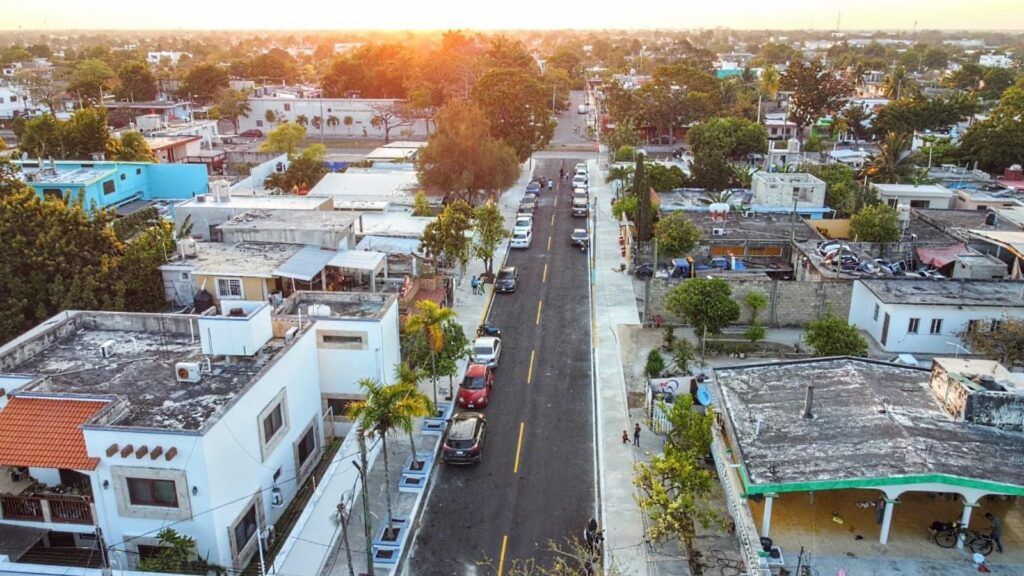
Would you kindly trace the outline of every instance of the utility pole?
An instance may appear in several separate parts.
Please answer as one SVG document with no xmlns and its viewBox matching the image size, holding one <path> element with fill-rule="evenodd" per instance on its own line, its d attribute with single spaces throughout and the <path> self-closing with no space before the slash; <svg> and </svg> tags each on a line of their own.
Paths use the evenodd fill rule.
<svg viewBox="0 0 1024 576">
<path fill-rule="evenodd" d="M 791 223 L 790 238 L 791 244 L 795 243 L 795 233 L 797 210 L 797 206 L 798 196 L 794 191 L 793 198 L 793 210 L 791 216 Z"/>
<path fill-rule="evenodd" d="M 347 562 L 349 573 L 350 576 L 355 576 L 347 529 L 348 521 L 348 514 L 344 500 L 344 496 L 343 496 L 337 507 L 338 511 L 339 521 L 341 527 Z"/>
<path fill-rule="evenodd" d="M 367 451 L 365 441 L 365 431 L 360 423 L 360 428 L 357 434 L 358 443 L 360 452 L 360 464 L 352 463 L 359 471 L 361 478 L 361 484 L 363 507 L 364 522 L 365 548 L 367 559 L 367 575 L 374 576 L 371 528 L 370 523 L 371 516 L 369 505 L 369 491 L 367 483 L 368 470 Z"/>
<path fill-rule="evenodd" d="M 650 289 L 653 276 L 658 266 L 658 241 L 656 237 L 653 240 L 653 250 L 652 273 L 647 278 L 644 285 L 644 322 L 646 323 L 650 317 Z"/>
</svg>

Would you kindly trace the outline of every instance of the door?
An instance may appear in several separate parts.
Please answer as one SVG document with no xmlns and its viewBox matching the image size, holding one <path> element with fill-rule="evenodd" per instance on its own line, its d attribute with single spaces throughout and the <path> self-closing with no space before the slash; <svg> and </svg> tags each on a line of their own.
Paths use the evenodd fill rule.
<svg viewBox="0 0 1024 576">
<path fill-rule="evenodd" d="M 887 339 L 887 335 L 889 327 L 890 321 L 890 317 L 889 313 L 885 313 L 884 317 L 881 337 L 880 341 L 883 347 L 886 345 Z"/>
</svg>

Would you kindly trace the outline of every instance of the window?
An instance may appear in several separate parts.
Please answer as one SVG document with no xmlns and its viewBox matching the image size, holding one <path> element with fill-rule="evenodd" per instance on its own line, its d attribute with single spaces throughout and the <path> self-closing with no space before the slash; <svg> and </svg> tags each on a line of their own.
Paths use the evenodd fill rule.
<svg viewBox="0 0 1024 576">
<path fill-rule="evenodd" d="M 44 188 L 42 192 L 45 199 L 56 199 L 61 200 L 63 199 L 63 195 L 60 189 L 56 188 Z"/>
<path fill-rule="evenodd" d="M 917 334 L 919 326 L 919 318 L 910 318 L 908 328 L 908 333 L 913 334 Z"/>
<path fill-rule="evenodd" d="M 289 103 L 285 103 L 283 104 L 284 108 L 284 111 L 291 111 L 291 104 Z"/>
<path fill-rule="evenodd" d="M 141 175 L 142 171 L 142 169 L 140 168 L 136 168 L 136 175 Z"/>
<path fill-rule="evenodd" d="M 937 318 L 931 320 L 930 330 L 930 334 L 940 334 L 941 330 L 942 323 L 942 319 Z"/>
<path fill-rule="evenodd" d="M 887 204 L 892 208 L 896 208 L 898 203 L 898 199 L 888 199 Z"/>
<path fill-rule="evenodd" d="M 142 562 L 153 559 L 159 556 L 167 547 L 156 545 L 151 545 L 137 544 L 138 561 Z"/>
<path fill-rule="evenodd" d="M 125 181 L 127 176 L 123 173 L 120 174 L 120 179 L 123 181 Z"/>
<path fill-rule="evenodd" d="M 299 469 L 303 469 L 310 459 L 311 456 L 316 452 L 317 444 L 317 438 L 315 422 L 307 431 L 298 443 L 296 447 Z"/>
<path fill-rule="evenodd" d="M 354 402 L 358 401 L 357 399 L 341 398 L 326 398 L 327 407 L 330 409 L 332 417 L 338 419 L 344 419 L 349 405 Z"/>
<path fill-rule="evenodd" d="M 256 126 L 259 127 L 263 127 L 263 121 L 261 120 L 256 120 Z"/>
<path fill-rule="evenodd" d="M 880 309 L 880 305 L 876 303 L 874 306 L 873 316 L 873 320 L 876 321 L 878 320 Z"/>
<path fill-rule="evenodd" d="M 283 426 L 283 414 L 282 405 L 278 404 L 263 420 L 263 428 L 265 441 L 272 439 L 275 435 Z"/>
<path fill-rule="evenodd" d="M 236 551 L 240 552 L 250 541 L 256 534 L 258 529 L 257 524 L 257 514 L 255 502 L 244 515 L 240 519 L 234 528 L 234 534 L 236 546 Z"/>
<path fill-rule="evenodd" d="M 12 103 L 17 102 L 18 98 L 16 95 L 12 95 L 11 97 L 10 95 L 10 102 Z"/>
<path fill-rule="evenodd" d="M 1002 324 L 1002 321 L 997 319 L 993 319 L 990 323 L 990 331 L 996 331 L 1000 329 Z"/>
<path fill-rule="evenodd" d="M 929 201 L 925 200 L 910 200 L 910 208 L 929 208 Z"/>
<path fill-rule="evenodd" d="M 979 325 L 980 320 L 970 320 L 968 323 L 967 327 L 967 331 L 969 332 L 973 332 L 977 330 Z"/>
<path fill-rule="evenodd" d="M 217 294 L 220 299 L 243 299 L 243 294 L 241 279 L 232 278 L 217 278 Z"/>
<path fill-rule="evenodd" d="M 128 489 L 129 502 L 133 505 L 144 506 L 159 506 L 173 508 L 178 508 L 178 503 L 175 482 L 171 480 L 162 480 L 143 478 L 134 478 L 128 477 L 126 481 Z"/>
<path fill-rule="evenodd" d="M 104 195 L 108 195 L 113 193 L 117 190 L 115 184 L 113 180 L 107 180 L 102 183 L 102 188 Z"/>
<path fill-rule="evenodd" d="M 318 348 L 342 349 L 355 350 L 363 350 L 367 349 L 367 336 L 366 332 L 351 331 L 334 330 L 330 331 L 317 331 Z"/>
</svg>

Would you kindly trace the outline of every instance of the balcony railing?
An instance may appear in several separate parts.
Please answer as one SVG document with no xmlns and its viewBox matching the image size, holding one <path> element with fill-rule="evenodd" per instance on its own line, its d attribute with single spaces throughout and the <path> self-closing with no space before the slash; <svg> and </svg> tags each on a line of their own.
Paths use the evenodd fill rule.
<svg viewBox="0 0 1024 576">
<path fill-rule="evenodd" d="M 84 496 L 62 495 L 48 495 L 25 496 L 0 495 L 0 518 L 10 520 L 89 525 L 95 524 L 91 498 Z"/>
</svg>

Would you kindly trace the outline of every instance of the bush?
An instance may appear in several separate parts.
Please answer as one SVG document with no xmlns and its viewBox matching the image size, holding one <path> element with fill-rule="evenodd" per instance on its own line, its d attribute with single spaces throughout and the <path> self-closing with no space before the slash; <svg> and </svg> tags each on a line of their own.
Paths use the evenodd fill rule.
<svg viewBox="0 0 1024 576">
<path fill-rule="evenodd" d="M 858 328 L 849 324 L 845 319 L 827 315 L 807 324 L 804 339 L 814 350 L 815 356 L 863 356 L 867 354 L 868 343 L 860 334 Z"/>
<path fill-rule="evenodd" d="M 766 329 L 760 321 L 755 321 L 744 331 L 744 337 L 752 342 L 756 342 L 765 338 L 766 333 Z"/>
<path fill-rule="evenodd" d="M 665 362 L 659 350 L 655 349 L 649 352 L 645 368 L 645 374 L 650 378 L 658 377 L 663 372 L 665 367 Z"/>
<path fill-rule="evenodd" d="M 635 148 L 631 146 L 625 145 L 617 149 L 614 155 L 614 162 L 631 162 L 635 161 Z"/>
<path fill-rule="evenodd" d="M 694 352 L 691 343 L 685 338 L 675 339 L 674 345 L 671 350 L 673 355 L 672 359 L 676 369 L 683 374 L 689 373 L 690 369 L 690 364 L 694 359 Z"/>
</svg>

